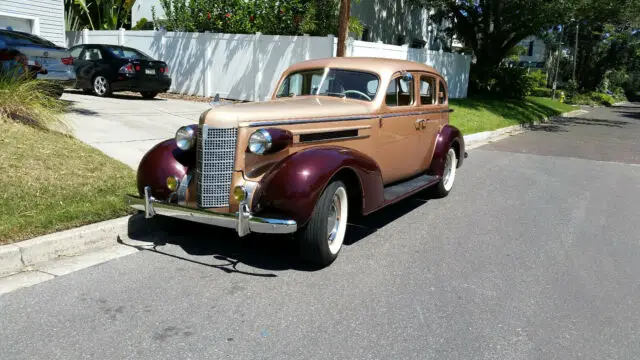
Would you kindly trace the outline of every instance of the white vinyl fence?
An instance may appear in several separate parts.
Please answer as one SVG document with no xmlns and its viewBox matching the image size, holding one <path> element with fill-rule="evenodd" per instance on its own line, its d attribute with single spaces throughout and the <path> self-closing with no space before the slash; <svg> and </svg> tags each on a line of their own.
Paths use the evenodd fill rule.
<svg viewBox="0 0 640 360">
<path fill-rule="evenodd" d="M 153 58 L 167 62 L 172 79 L 171 92 L 210 97 L 219 94 L 221 98 L 254 101 L 262 101 L 270 96 L 282 72 L 291 65 L 304 60 L 330 57 L 334 56 L 337 41 L 334 36 L 322 37 L 300 36 L 285 36 L 197 33 L 187 33 L 152 31 L 131 31 L 122 29 L 118 31 L 97 31 L 67 32 L 67 43 L 69 47 L 80 44 L 105 44 L 130 46 L 146 53 Z M 351 56 L 371 56 L 413 60 L 433 66 L 445 75 L 450 85 L 450 97 L 466 97 L 470 60 L 467 56 L 358 41 L 350 41 L 347 54 Z"/>
</svg>

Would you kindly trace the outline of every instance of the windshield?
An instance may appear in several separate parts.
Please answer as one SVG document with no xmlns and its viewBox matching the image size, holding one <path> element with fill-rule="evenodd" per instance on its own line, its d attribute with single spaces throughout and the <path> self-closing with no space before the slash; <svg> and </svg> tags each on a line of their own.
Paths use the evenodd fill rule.
<svg viewBox="0 0 640 360">
<path fill-rule="evenodd" d="M 130 48 L 123 47 L 117 46 L 107 46 L 108 50 L 112 52 L 116 56 L 121 58 L 130 59 L 134 59 L 151 60 L 151 58 L 145 54 L 137 50 Z"/>
<path fill-rule="evenodd" d="M 309 95 L 330 96 L 357 99 L 367 101 L 371 101 L 375 98 L 379 84 L 379 80 L 376 75 L 369 73 L 357 71 L 325 68 L 302 71 L 290 74 L 282 83 L 276 94 L 277 98 Z"/>
</svg>

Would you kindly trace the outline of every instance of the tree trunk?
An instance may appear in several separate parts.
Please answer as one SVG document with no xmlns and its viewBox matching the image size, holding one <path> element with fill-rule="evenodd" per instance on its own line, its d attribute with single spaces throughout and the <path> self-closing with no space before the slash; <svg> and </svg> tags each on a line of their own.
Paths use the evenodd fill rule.
<svg viewBox="0 0 640 360">
<path fill-rule="evenodd" d="M 339 19 L 339 27 L 337 49 L 337 57 L 344 57 L 346 50 L 346 41 L 348 34 L 348 28 L 350 13 L 350 0 L 341 0 L 340 12 Z"/>
</svg>

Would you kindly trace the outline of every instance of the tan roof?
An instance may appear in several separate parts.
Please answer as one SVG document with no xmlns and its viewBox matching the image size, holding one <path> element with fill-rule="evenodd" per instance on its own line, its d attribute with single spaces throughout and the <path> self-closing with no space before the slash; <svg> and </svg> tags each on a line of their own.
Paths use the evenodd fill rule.
<svg viewBox="0 0 640 360">
<path fill-rule="evenodd" d="M 421 63 L 411 61 L 394 59 L 369 57 L 333 57 L 331 58 L 326 58 L 303 61 L 295 64 L 290 67 L 287 71 L 297 71 L 305 69 L 314 68 L 332 67 L 337 68 L 362 70 L 381 74 L 386 73 L 393 73 L 404 70 L 422 71 L 440 74 L 434 68 Z"/>
</svg>

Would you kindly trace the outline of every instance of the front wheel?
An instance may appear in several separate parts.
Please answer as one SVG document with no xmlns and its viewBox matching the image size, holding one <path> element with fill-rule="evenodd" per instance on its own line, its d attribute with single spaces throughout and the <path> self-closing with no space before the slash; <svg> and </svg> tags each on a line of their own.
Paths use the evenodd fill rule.
<svg viewBox="0 0 640 360">
<path fill-rule="evenodd" d="M 316 205 L 308 224 L 296 234 L 300 244 L 303 259 L 315 265 L 324 267 L 330 265 L 337 257 L 342 247 L 346 233 L 348 209 L 348 199 L 346 187 L 344 183 L 340 181 L 334 181 L 329 184 L 320 197 Z"/>
<path fill-rule="evenodd" d="M 145 99 L 152 99 L 156 97 L 158 93 L 156 92 L 141 92 L 142 97 Z"/>
<path fill-rule="evenodd" d="M 458 160 L 454 148 L 449 148 L 445 158 L 445 164 L 443 173 L 442 177 L 436 186 L 434 186 L 434 196 L 441 198 L 447 196 L 452 189 L 454 184 L 455 179 Z"/>
</svg>

